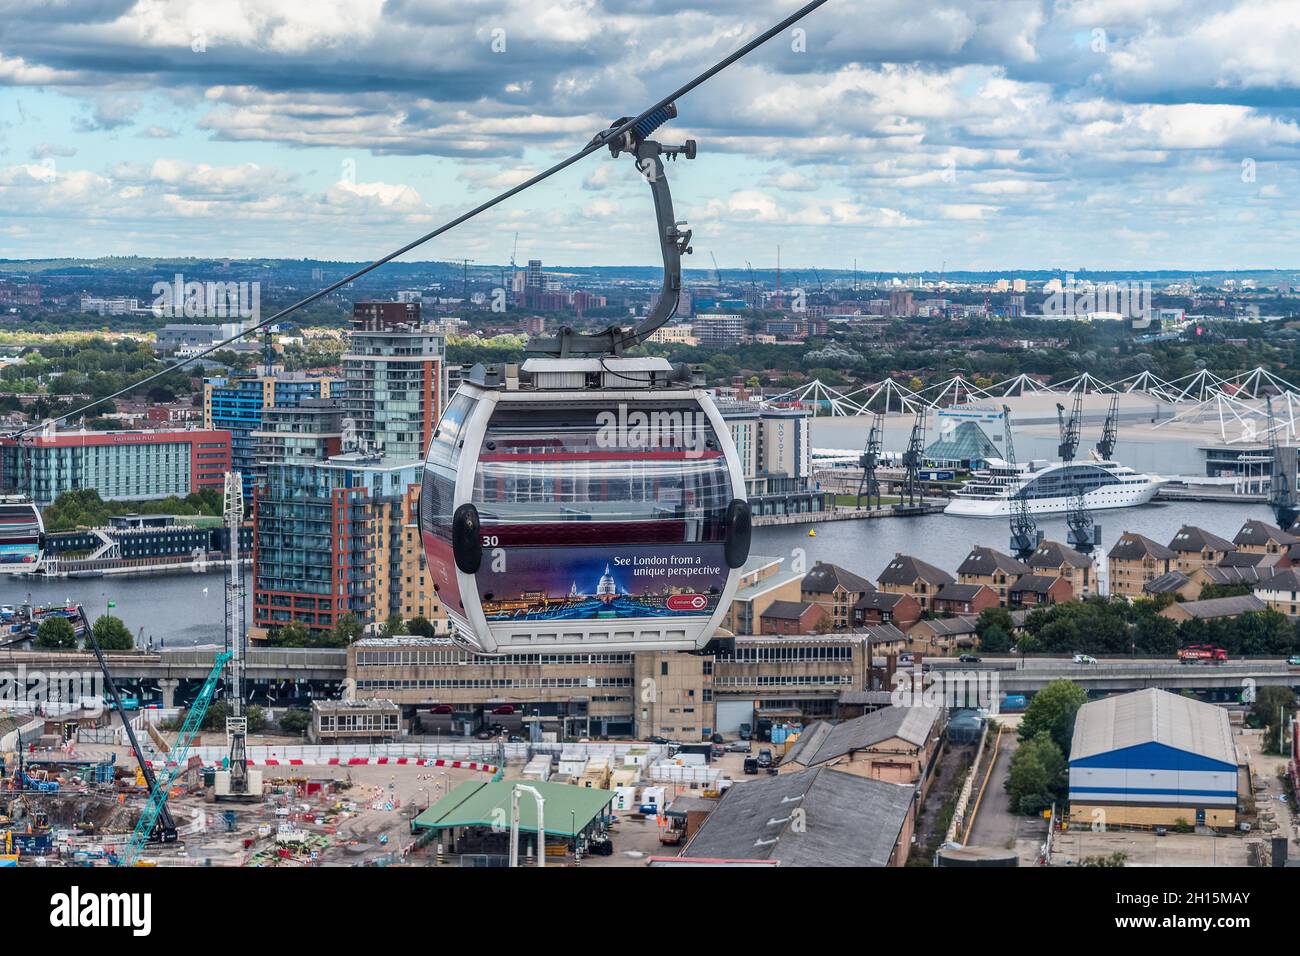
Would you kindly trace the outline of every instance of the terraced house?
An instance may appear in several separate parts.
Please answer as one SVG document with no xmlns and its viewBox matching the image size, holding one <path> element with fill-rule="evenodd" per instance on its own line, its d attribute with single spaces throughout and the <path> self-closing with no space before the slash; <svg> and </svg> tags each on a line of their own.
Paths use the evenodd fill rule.
<svg viewBox="0 0 1300 956">
<path fill-rule="evenodd" d="M 1175 565 L 1176 569 L 1190 575 L 1199 568 L 1218 564 L 1227 553 L 1237 550 L 1237 545 L 1219 536 L 1195 526 L 1183 525 L 1168 545 L 1176 554 Z"/>
<path fill-rule="evenodd" d="M 1141 534 L 1125 532 L 1108 553 L 1109 585 L 1111 594 L 1132 598 L 1143 596 L 1145 585 L 1173 571 L 1176 555 L 1173 550 Z"/>
<path fill-rule="evenodd" d="M 1091 595 L 1094 584 L 1092 561 L 1085 555 L 1059 542 L 1044 540 L 1030 557 L 1028 563 L 1034 574 L 1040 576 L 1053 576 L 1065 579 L 1070 585 L 1072 594 L 1080 599 L 1085 599 Z"/>
<path fill-rule="evenodd" d="M 1031 573 L 1030 567 L 1012 556 L 987 547 L 974 546 L 957 569 L 958 583 L 966 585 L 982 585 L 992 589 L 997 594 L 999 606 L 1007 606 L 1009 590 L 1021 576 Z"/>
<path fill-rule="evenodd" d="M 803 602 L 819 605 L 825 612 L 832 628 L 839 630 L 853 625 L 853 606 L 865 595 L 876 591 L 876 587 L 867 579 L 835 564 L 817 562 L 804 578 L 801 586 Z"/>
<path fill-rule="evenodd" d="M 912 596 L 924 611 L 933 610 L 933 597 L 945 586 L 955 583 L 955 579 L 945 571 L 918 559 L 898 552 L 895 557 L 878 576 L 877 582 L 881 591 Z"/>
</svg>

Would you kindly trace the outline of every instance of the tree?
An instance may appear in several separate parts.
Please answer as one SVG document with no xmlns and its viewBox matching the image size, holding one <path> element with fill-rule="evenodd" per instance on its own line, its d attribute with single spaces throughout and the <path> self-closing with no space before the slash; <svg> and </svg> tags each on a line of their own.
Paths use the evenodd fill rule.
<svg viewBox="0 0 1300 956">
<path fill-rule="evenodd" d="M 64 617 L 52 616 L 42 621 L 38 628 L 34 646 L 40 649 L 76 649 L 78 645 L 78 639 L 72 623 Z"/>
<path fill-rule="evenodd" d="M 980 639 L 980 649 L 988 653 L 1005 653 L 1010 650 L 1012 643 L 1011 635 L 999 625 L 995 623 L 985 629 Z"/>
<path fill-rule="evenodd" d="M 297 708 L 286 711 L 279 719 L 280 730 L 287 735 L 296 735 L 301 736 L 305 733 L 311 722 L 310 712 L 306 709 Z"/>
<path fill-rule="evenodd" d="M 331 645 L 341 647 L 346 647 L 358 639 L 364 631 L 364 625 L 354 613 L 348 612 L 340 617 L 333 628 Z"/>
<path fill-rule="evenodd" d="M 1028 815 L 1037 815 L 1061 797 L 1065 790 L 1067 762 L 1061 750 L 1046 730 L 1022 742 L 1011 759 L 1005 787 L 1017 812 Z"/>
<path fill-rule="evenodd" d="M 1086 702 L 1087 694 L 1081 687 L 1068 680 L 1056 680 L 1035 694 L 1026 710 L 1019 729 L 1019 736 L 1022 741 L 1032 740 L 1041 733 L 1047 733 L 1063 755 L 1069 753 L 1075 718 L 1078 710 Z"/>
<path fill-rule="evenodd" d="M 211 701 L 201 723 L 201 730 L 225 731 L 227 718 L 230 714 L 230 706 L 226 699 Z M 247 733 L 251 735 L 264 732 L 268 723 L 264 709 L 253 705 L 244 705 L 244 715 L 247 720 Z M 188 710 L 179 716 L 179 725 L 182 726 L 188 715 Z"/>
<path fill-rule="evenodd" d="M 93 624 L 92 631 L 96 642 L 102 651 L 121 651 L 134 649 L 135 643 L 133 635 L 120 618 L 106 614 L 97 619 Z"/>
<path fill-rule="evenodd" d="M 393 612 L 387 619 L 380 629 L 379 636 L 383 638 L 389 638 L 406 634 L 406 626 L 400 614 Z"/>
<path fill-rule="evenodd" d="M 1296 696 L 1289 688 L 1280 686 L 1266 686 L 1258 689 L 1251 710 L 1251 724 L 1264 728 L 1264 747 L 1267 752 L 1278 753 L 1279 739 L 1279 725 L 1286 727 L 1296 711 Z M 1285 740 L 1280 742 L 1285 746 Z"/>
<path fill-rule="evenodd" d="M 429 638 L 436 636 L 436 629 L 434 624 L 426 618 L 422 616 L 418 616 L 406 622 L 406 629 L 409 634 Z"/>
<path fill-rule="evenodd" d="M 977 635 L 983 643 L 985 636 L 985 632 L 989 627 L 996 626 L 1008 635 L 1014 630 L 1014 624 L 1010 611 L 1002 607 L 990 607 L 982 610 L 977 617 L 975 626 Z"/>
<path fill-rule="evenodd" d="M 282 647 L 302 647 L 313 646 L 313 640 L 310 630 L 300 622 L 291 621 L 281 627 L 272 631 L 268 635 L 268 642 L 271 646 Z"/>
</svg>

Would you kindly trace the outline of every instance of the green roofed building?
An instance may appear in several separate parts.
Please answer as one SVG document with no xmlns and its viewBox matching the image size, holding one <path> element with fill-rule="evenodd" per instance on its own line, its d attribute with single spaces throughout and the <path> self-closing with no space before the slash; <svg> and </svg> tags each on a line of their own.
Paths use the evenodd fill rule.
<svg viewBox="0 0 1300 956">
<path fill-rule="evenodd" d="M 587 842 L 595 835 L 604 832 L 614 793 L 610 790 L 536 781 L 501 780 L 489 782 L 469 781 L 459 784 L 452 791 L 413 819 L 412 832 L 426 830 L 447 831 L 439 834 L 440 843 L 445 840 L 451 853 L 505 853 L 508 845 L 512 792 L 516 784 L 523 783 L 538 790 L 544 799 L 544 830 L 551 842 Z M 533 795 L 524 791 L 520 796 L 520 853 L 522 857 L 528 846 L 536 847 L 537 807 Z M 531 839 L 523 839 L 522 834 L 535 834 Z"/>
<path fill-rule="evenodd" d="M 976 422 L 961 422 L 950 432 L 937 439 L 924 449 L 923 456 L 925 463 L 931 467 L 958 468 L 983 468 L 989 459 L 1002 459 L 1002 454 Z"/>
</svg>

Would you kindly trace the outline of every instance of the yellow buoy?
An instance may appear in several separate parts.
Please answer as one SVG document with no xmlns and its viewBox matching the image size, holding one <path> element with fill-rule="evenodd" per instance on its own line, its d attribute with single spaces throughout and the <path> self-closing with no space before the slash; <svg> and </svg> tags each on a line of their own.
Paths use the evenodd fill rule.
<svg viewBox="0 0 1300 956">
<path fill-rule="evenodd" d="M 808 532 L 808 536 L 811 537 L 815 537 L 816 535 L 815 529 L 810 528 Z"/>
</svg>

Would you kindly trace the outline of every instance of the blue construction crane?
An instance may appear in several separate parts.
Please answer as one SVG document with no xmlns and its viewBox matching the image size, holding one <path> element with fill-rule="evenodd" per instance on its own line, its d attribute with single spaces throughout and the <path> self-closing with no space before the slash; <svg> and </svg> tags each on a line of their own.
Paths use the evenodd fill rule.
<svg viewBox="0 0 1300 956">
<path fill-rule="evenodd" d="M 166 768 L 152 787 L 147 804 L 142 812 L 121 863 L 126 866 L 133 866 L 144 846 L 149 840 L 160 813 L 164 811 L 172 783 L 184 766 L 192 740 L 200 728 L 224 668 L 232 656 L 229 652 L 223 652 L 216 657 L 214 664 L 194 703 L 189 710 L 175 746 L 171 750 Z"/>
</svg>

